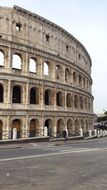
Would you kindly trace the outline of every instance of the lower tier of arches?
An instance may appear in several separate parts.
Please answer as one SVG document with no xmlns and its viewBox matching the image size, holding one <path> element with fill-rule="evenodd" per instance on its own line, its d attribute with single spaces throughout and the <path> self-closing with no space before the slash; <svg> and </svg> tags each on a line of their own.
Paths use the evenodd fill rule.
<svg viewBox="0 0 107 190">
<path fill-rule="evenodd" d="M 85 117 L 80 115 L 76 116 L 66 117 L 68 116 L 29 116 L 25 116 L 23 115 L 17 116 L 11 115 L 13 116 L 0 116 L 0 140 L 15 139 L 19 138 L 38 137 L 48 136 L 53 137 L 62 137 L 63 131 L 66 130 L 69 137 L 77 135 L 79 135 L 80 130 L 82 127 L 83 133 L 85 135 L 90 131 L 88 130 L 93 129 L 93 125 L 94 121 L 93 114 L 91 117 L 90 115 Z"/>
</svg>

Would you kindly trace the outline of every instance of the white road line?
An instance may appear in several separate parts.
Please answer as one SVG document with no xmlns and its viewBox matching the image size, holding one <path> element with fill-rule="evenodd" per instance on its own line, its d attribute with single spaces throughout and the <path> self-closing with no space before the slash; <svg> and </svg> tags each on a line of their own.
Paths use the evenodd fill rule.
<svg viewBox="0 0 107 190">
<path fill-rule="evenodd" d="M 0 162 L 11 161 L 17 160 L 28 159 L 37 158 L 41 157 L 54 156 L 68 154 L 75 153 L 79 153 L 91 151 L 97 151 L 101 149 L 97 148 L 94 148 L 92 149 L 81 149 L 83 150 L 80 149 L 76 150 L 66 151 L 55 153 L 43 154 L 30 156 L 26 156 L 20 157 L 10 158 L 0 159 Z"/>
</svg>

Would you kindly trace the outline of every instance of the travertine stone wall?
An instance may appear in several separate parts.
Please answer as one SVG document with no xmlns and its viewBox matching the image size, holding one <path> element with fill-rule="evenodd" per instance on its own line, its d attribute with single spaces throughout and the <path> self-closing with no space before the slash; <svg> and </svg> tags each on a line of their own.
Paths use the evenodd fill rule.
<svg viewBox="0 0 107 190">
<path fill-rule="evenodd" d="M 90 129 L 93 129 L 94 114 L 93 113 L 93 98 L 91 90 L 92 87 L 91 70 L 92 65 L 90 56 L 85 48 L 77 39 L 62 28 L 55 24 L 31 12 L 16 6 L 12 8 L 0 7 L 0 32 L 0 139 L 8 139 L 15 138 L 15 134 L 13 134 L 13 129 L 16 128 L 16 138 L 25 138 L 46 135 L 46 128 L 47 130 L 47 135 L 52 136 L 61 136 L 64 129 L 67 130 L 69 136 L 78 135 L 80 128 L 83 128 L 84 135 L 87 134 Z"/>
</svg>

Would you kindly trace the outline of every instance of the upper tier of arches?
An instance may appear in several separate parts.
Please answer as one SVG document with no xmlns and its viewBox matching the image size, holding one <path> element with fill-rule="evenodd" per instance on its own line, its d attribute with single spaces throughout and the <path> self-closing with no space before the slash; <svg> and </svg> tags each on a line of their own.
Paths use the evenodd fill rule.
<svg viewBox="0 0 107 190">
<path fill-rule="evenodd" d="M 72 68 L 72 64 L 71 66 L 61 64 L 61 63 L 48 59 L 39 57 L 35 55 L 26 54 L 21 53 L 18 51 L 13 52 L 12 51 L 10 59 L 7 55 L 7 53 L 4 49 L 0 49 L 0 72 L 7 72 L 7 66 L 10 67 L 12 74 L 20 74 L 21 76 L 21 73 L 25 74 L 25 73 L 34 78 L 43 78 L 48 80 L 51 81 L 59 82 L 64 84 L 73 85 L 79 88 L 83 88 L 83 89 L 88 91 L 91 93 L 92 80 L 91 79 L 89 76 L 79 70 Z M 17 72 L 17 73 L 14 72 L 18 71 Z"/>
<path fill-rule="evenodd" d="M 36 48 L 38 49 L 66 59 L 67 60 L 71 61 L 77 65 L 84 69 L 90 74 L 91 74 L 91 59 L 85 47 L 73 36 L 65 30 L 59 26 L 45 19 L 40 16 L 30 12 L 26 10 L 16 6 L 15 5 L 13 9 L 8 8 L 0 7 L 0 14 L 2 14 L 1 21 L 0 19 L 0 24 L 4 26 L 0 28 L 0 33 L 1 39 L 5 39 L 16 43 L 23 44 L 27 45 L 27 46 Z"/>
</svg>

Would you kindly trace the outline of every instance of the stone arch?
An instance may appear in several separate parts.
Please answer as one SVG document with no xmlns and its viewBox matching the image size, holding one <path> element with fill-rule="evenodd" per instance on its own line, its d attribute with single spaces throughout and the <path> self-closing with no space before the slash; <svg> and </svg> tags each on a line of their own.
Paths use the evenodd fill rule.
<svg viewBox="0 0 107 190">
<path fill-rule="evenodd" d="M 12 68 L 21 70 L 22 64 L 22 59 L 20 54 L 14 53 L 16 54 L 13 54 Z"/>
<path fill-rule="evenodd" d="M 85 85 L 86 81 L 85 83 L 85 78 L 83 78 L 83 86 L 85 89 Z"/>
<path fill-rule="evenodd" d="M 74 70 L 73 75 L 73 83 L 75 84 L 77 81 L 77 74 Z"/>
<path fill-rule="evenodd" d="M 79 87 L 82 87 L 82 77 L 79 73 Z"/>
<path fill-rule="evenodd" d="M 53 135 L 53 121 L 50 119 L 46 119 L 44 123 L 44 129 L 46 126 L 47 130 L 47 136 L 48 136 L 52 137 Z"/>
<path fill-rule="evenodd" d="M 68 107 L 72 107 L 72 97 L 70 93 L 67 93 L 66 98 L 66 106 Z"/>
<path fill-rule="evenodd" d="M 65 129 L 64 124 L 64 123 L 63 119 L 59 119 L 57 122 L 57 136 L 59 137 L 63 136 L 63 130 Z"/>
<path fill-rule="evenodd" d="M 70 80 L 71 72 L 70 74 L 70 69 L 66 68 L 65 71 L 65 80 L 66 82 Z"/>
<path fill-rule="evenodd" d="M 79 121 L 77 118 L 75 121 L 75 133 L 79 135 L 80 130 L 80 126 Z"/>
<path fill-rule="evenodd" d="M 60 80 L 62 78 L 63 74 L 63 70 L 61 66 L 60 65 L 56 65 L 55 68 L 55 72 L 56 80 Z"/>
<path fill-rule="evenodd" d="M 49 75 L 50 69 L 50 65 L 48 61 L 44 62 L 43 68 L 44 66 L 43 72 L 44 70 L 44 75 L 50 76 Z"/>
<path fill-rule="evenodd" d="M 21 86 L 15 85 L 14 87 L 13 85 L 12 98 L 12 103 L 21 103 L 21 96 L 22 90 Z"/>
<path fill-rule="evenodd" d="M 3 132 L 3 123 L 1 119 L 0 121 L 0 140 L 2 140 Z"/>
<path fill-rule="evenodd" d="M 12 121 L 11 132 L 11 138 L 14 139 L 21 138 L 21 134 L 22 130 L 21 129 L 22 125 L 22 121 L 19 119 L 15 119 Z M 15 131 L 15 132 L 14 133 L 14 131 Z"/>
<path fill-rule="evenodd" d="M 30 90 L 30 104 L 39 104 L 39 97 L 38 88 L 34 87 L 33 86 Z"/>
<path fill-rule="evenodd" d="M 39 123 L 38 119 L 33 119 L 30 121 L 29 134 L 30 137 L 35 137 L 39 135 Z"/>
<path fill-rule="evenodd" d="M 84 107 L 83 97 L 81 96 L 79 97 L 80 101 L 80 109 L 83 109 Z"/>
<path fill-rule="evenodd" d="M 0 66 L 4 66 L 4 53 L 1 49 L 0 52 Z"/>
<path fill-rule="evenodd" d="M 63 99 L 63 95 L 61 91 L 58 91 L 56 95 L 56 105 L 59 106 L 63 106 L 64 104 Z"/>
<path fill-rule="evenodd" d="M 78 95 L 74 95 L 74 108 L 76 108 L 77 109 L 79 104 Z"/>
<path fill-rule="evenodd" d="M 47 105 L 52 105 L 52 91 L 50 89 L 46 89 L 44 93 L 44 104 Z"/>
<path fill-rule="evenodd" d="M 71 119 L 68 119 L 67 124 L 68 136 L 72 136 L 73 132 L 73 123 Z"/>
<path fill-rule="evenodd" d="M 29 61 L 29 72 L 36 73 L 37 73 L 37 63 L 36 58 L 31 57 Z"/>
<path fill-rule="evenodd" d="M 2 84 L 0 84 L 0 103 L 2 103 L 4 98 L 3 95 L 4 97 L 4 89 Z"/>
</svg>

